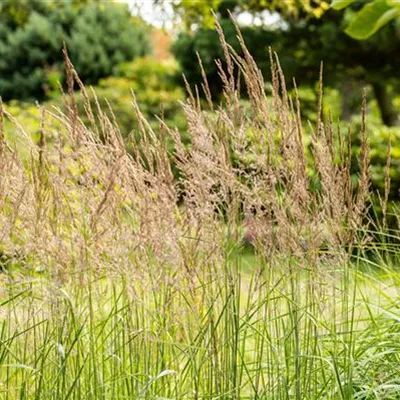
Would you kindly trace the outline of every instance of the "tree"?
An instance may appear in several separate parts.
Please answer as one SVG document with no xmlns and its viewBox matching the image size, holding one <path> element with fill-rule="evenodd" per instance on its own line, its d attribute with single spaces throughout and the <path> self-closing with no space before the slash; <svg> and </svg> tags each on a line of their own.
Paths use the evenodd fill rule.
<svg viewBox="0 0 400 400">
<path fill-rule="evenodd" d="M 61 80 L 63 70 L 62 47 L 65 42 L 69 50 L 70 57 L 82 79 L 88 83 L 95 83 L 101 78 L 110 75 L 117 64 L 147 54 L 149 50 L 148 30 L 143 22 L 131 16 L 128 8 L 125 4 L 109 3 L 88 0 L 84 2 L 73 0 L 63 2 L 31 0 L 5 0 L 0 6 L 0 94 L 5 101 L 13 98 L 22 99 L 43 99 L 46 95 L 49 80 L 55 73 Z"/>
<path fill-rule="evenodd" d="M 110 75 L 115 67 L 119 64 L 147 54 L 149 45 L 146 31 L 143 27 L 143 23 L 130 15 L 128 8 L 121 4 L 113 4 L 99 5 L 93 4 L 84 8 L 74 21 L 70 35 L 67 41 L 71 59 L 78 72 L 87 83 L 95 83 L 102 77 Z"/>
<path fill-rule="evenodd" d="M 373 87 L 384 125 L 392 126 L 398 124 L 398 117 L 392 103 L 390 88 L 398 85 L 398 71 L 400 67 L 400 42 L 397 29 L 394 23 L 387 24 L 372 37 L 362 42 L 352 38 L 344 32 L 348 19 L 362 8 L 363 4 L 353 2 L 345 14 L 327 8 L 324 1 L 309 1 L 277 2 L 273 0 L 254 2 L 244 2 L 237 0 L 232 3 L 234 12 L 239 13 L 245 10 L 255 12 L 270 10 L 279 12 L 281 23 L 274 27 L 245 28 L 248 41 L 250 36 L 258 39 L 249 44 L 249 49 L 258 61 L 262 69 L 268 65 L 268 46 L 277 51 L 289 82 L 294 76 L 300 84 L 311 85 L 318 79 L 318 66 L 323 60 L 325 72 L 325 85 L 342 89 L 345 81 L 349 79 L 369 83 Z M 193 79 L 197 69 L 195 81 L 200 80 L 200 73 L 193 52 L 198 50 L 205 59 L 206 70 L 212 70 L 211 77 L 216 76 L 212 59 L 221 57 L 221 51 L 212 33 L 207 32 L 207 27 L 201 27 L 192 32 L 182 33 L 173 49 L 176 56 L 182 65 L 184 73 L 189 73 Z M 215 10 L 223 22 L 225 14 L 225 8 L 222 2 L 222 13 L 219 8 Z M 228 41 L 235 41 L 235 34 L 231 35 L 228 29 L 227 33 Z M 184 13 L 184 1 L 180 2 Z M 202 22 L 202 17 L 198 16 L 198 22 Z M 209 38 L 216 43 L 208 43 Z M 201 51 L 204 46 L 208 51 Z M 267 67 L 263 72 L 268 73 Z"/>
<path fill-rule="evenodd" d="M 369 81 L 372 85 L 377 102 L 380 109 L 383 122 L 388 126 L 394 126 L 400 123 L 399 117 L 394 107 L 388 88 L 388 82 L 395 86 L 399 86 L 397 70 L 399 70 L 400 62 L 397 56 L 400 46 L 400 32 L 397 25 L 390 22 L 400 19 L 400 3 L 396 0 L 372 0 L 365 3 L 355 12 L 352 10 L 345 15 L 345 19 L 350 21 L 344 31 L 352 38 L 365 41 L 369 38 L 369 43 L 375 43 L 375 47 L 380 50 L 384 50 L 383 58 L 379 58 L 381 64 L 374 68 L 368 67 L 375 70 L 369 74 Z M 336 10 L 349 9 L 353 2 L 349 0 L 332 0 L 332 8 Z M 361 44 L 360 47 L 365 49 L 367 46 Z M 370 38 L 376 34 L 378 38 Z M 379 54 L 375 54 L 375 60 L 377 59 Z M 366 62 L 371 64 L 371 59 Z M 379 31 L 383 28 L 384 33 Z M 365 67 L 365 61 L 362 65 Z"/>
<path fill-rule="evenodd" d="M 320 17 L 325 11 L 329 9 L 329 0 L 289 0 L 285 1 L 281 0 L 204 0 L 200 1 L 184 0 L 174 0 L 172 4 L 176 15 L 183 21 L 186 28 L 190 28 L 199 24 L 210 29 L 213 25 L 213 10 L 223 17 L 227 15 L 227 10 L 239 13 L 246 11 L 253 13 L 258 13 L 267 10 L 278 12 L 288 18 L 302 18 L 310 16 Z M 152 0 L 159 5 L 166 2 L 170 3 L 170 0 Z"/>
<path fill-rule="evenodd" d="M 190 83 L 200 85 L 203 79 L 196 56 L 196 52 L 198 52 L 202 60 L 204 67 L 207 72 L 207 77 L 211 92 L 216 99 L 221 93 L 221 82 L 218 69 L 215 60 L 218 59 L 223 60 L 224 55 L 216 30 L 201 27 L 193 34 L 182 32 L 172 46 L 172 51 L 179 62 L 183 72 Z M 266 73 L 268 73 L 269 67 L 269 46 L 277 42 L 277 33 L 269 30 L 244 27 L 242 30 L 242 34 L 250 51 L 254 56 L 260 68 Z M 239 54 L 242 54 L 241 48 L 236 37 L 237 33 L 233 25 L 229 19 L 223 18 L 220 22 L 225 34 L 227 40 Z"/>
</svg>

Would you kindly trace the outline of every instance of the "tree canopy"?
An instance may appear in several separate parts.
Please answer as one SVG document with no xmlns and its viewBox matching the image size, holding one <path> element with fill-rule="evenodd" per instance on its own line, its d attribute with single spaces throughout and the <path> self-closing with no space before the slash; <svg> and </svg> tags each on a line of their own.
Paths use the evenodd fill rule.
<svg viewBox="0 0 400 400">
<path fill-rule="evenodd" d="M 278 12 L 281 23 L 271 26 L 266 25 L 260 27 L 242 28 L 248 46 L 264 73 L 269 74 L 269 58 L 268 49 L 270 45 L 278 54 L 289 81 L 295 76 L 299 84 L 311 85 L 317 81 L 319 65 L 323 60 L 325 72 L 324 80 L 326 85 L 342 89 L 347 80 L 366 82 L 372 86 L 384 123 L 389 126 L 398 124 L 398 117 L 393 107 L 390 95 L 391 88 L 399 84 L 398 73 L 400 66 L 400 43 L 397 26 L 393 23 L 382 25 L 380 30 L 376 30 L 375 35 L 361 42 L 347 35 L 346 30 L 363 9 L 363 4 L 347 2 L 347 9 L 340 11 L 332 9 L 326 1 L 292 1 L 284 2 L 271 0 L 248 2 L 237 0 L 224 1 L 216 0 L 208 0 L 208 6 L 215 5 L 214 9 L 224 27 L 228 42 L 236 46 L 236 34 L 229 26 L 229 22 L 225 22 L 228 15 L 227 10 L 230 6 L 235 15 L 247 10 L 255 13 L 263 11 Z M 217 88 L 218 75 L 213 59 L 222 57 L 222 51 L 214 34 L 207 24 L 208 13 L 195 2 L 187 2 L 183 0 L 175 4 L 182 12 L 197 18 L 197 30 L 182 32 L 173 48 L 174 53 L 191 81 L 200 82 L 201 74 L 194 54 L 197 50 L 202 56 L 206 71 L 210 71 L 211 86 Z M 389 0 L 375 0 L 380 4 Z M 200 16 L 202 9 L 206 16 Z"/>
<path fill-rule="evenodd" d="M 12 98 L 25 99 L 42 99 L 54 79 L 62 78 L 62 49 L 64 42 L 69 50 L 70 57 L 82 79 L 88 83 L 96 83 L 100 78 L 110 75 L 115 65 L 147 54 L 150 49 L 147 28 L 143 22 L 132 17 L 126 4 L 91 1 L 78 2 L 73 0 L 63 2 L 31 0 L 6 0 L 0 4 L 0 94 L 5 101 Z"/>
<path fill-rule="evenodd" d="M 176 14 L 181 18 L 187 28 L 199 25 L 209 28 L 213 27 L 213 11 L 217 12 L 220 16 L 225 17 L 228 10 L 234 13 L 246 11 L 253 13 L 261 12 L 267 10 L 278 12 L 286 18 L 292 19 L 314 17 L 319 18 L 328 10 L 330 5 L 328 0 L 288 0 L 284 1 L 280 0 L 206 0 L 200 1 L 182 0 L 178 0 L 172 3 Z M 159 4 L 167 0 L 153 0 Z"/>
</svg>

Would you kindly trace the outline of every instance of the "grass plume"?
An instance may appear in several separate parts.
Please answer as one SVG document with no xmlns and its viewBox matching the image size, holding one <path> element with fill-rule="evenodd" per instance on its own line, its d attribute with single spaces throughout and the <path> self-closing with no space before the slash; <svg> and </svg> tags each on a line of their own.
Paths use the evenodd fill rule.
<svg viewBox="0 0 400 400">
<path fill-rule="evenodd" d="M 271 83 L 266 83 L 237 29 L 244 56 L 239 56 L 225 40 L 221 27 L 216 23 L 226 60 L 217 62 L 224 91 L 222 104 L 214 105 L 203 70 L 206 107 L 198 91 L 187 82 L 188 96 L 182 107 L 186 117 L 190 143 L 184 144 L 178 131 L 160 120 L 160 131 L 155 131 L 142 115 L 133 94 L 132 104 L 138 120 L 139 132 L 124 139 L 111 110 L 102 110 L 94 93 L 88 94 L 65 53 L 67 70 L 66 113 L 58 109 L 42 110 L 40 134 L 37 143 L 20 127 L 19 143 L 12 147 L 3 128 L 3 117 L 17 123 L 0 102 L 0 225 L 1 276 L 0 291 L 0 397 L 6 399 L 120 399 L 124 398 L 217 399 L 395 399 L 400 385 L 398 329 L 399 276 L 387 258 L 366 258 L 363 247 L 371 232 L 365 216 L 370 205 L 369 146 L 365 126 L 365 102 L 362 108 L 360 175 L 356 186 L 351 180 L 351 139 L 322 118 L 322 71 L 320 87 L 321 96 L 317 126 L 310 126 L 311 150 L 305 148 L 299 97 L 290 98 L 278 57 L 271 52 Z M 77 84 L 84 95 L 86 116 L 79 115 L 74 98 L 73 85 Z M 179 172 L 179 179 L 174 178 L 171 161 Z M 244 89 L 250 107 L 240 99 Z M 272 87 L 272 95 L 267 95 L 266 84 Z M 245 252 L 246 237 L 252 249 Z M 166 141 L 174 142 L 172 153 Z"/>
</svg>

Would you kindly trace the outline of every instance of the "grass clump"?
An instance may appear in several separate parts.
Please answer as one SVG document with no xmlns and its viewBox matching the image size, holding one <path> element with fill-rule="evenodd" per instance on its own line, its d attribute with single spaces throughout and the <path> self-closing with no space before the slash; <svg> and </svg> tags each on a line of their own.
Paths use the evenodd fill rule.
<svg viewBox="0 0 400 400">
<path fill-rule="evenodd" d="M 204 70 L 203 90 L 208 104 L 204 110 L 198 91 L 187 85 L 188 97 L 182 105 L 187 121 L 190 145 L 183 144 L 180 133 L 161 121 L 158 132 L 145 120 L 133 96 L 133 110 L 138 118 L 140 135 L 134 134 L 124 141 L 111 109 L 104 112 L 82 84 L 67 57 L 69 91 L 65 98 L 67 112 L 42 109 L 40 136 L 37 143 L 18 125 L 22 145 L 11 147 L 4 137 L 3 118 L 14 119 L 2 106 L 0 114 L 0 222 L 3 228 L 0 238 L 5 273 L 1 274 L 0 331 L 0 397 L 7 399 L 115 399 L 132 398 L 155 399 L 351 399 L 397 398 L 400 381 L 397 342 L 399 276 L 386 252 L 374 245 L 366 219 L 369 203 L 369 146 L 365 126 L 365 105 L 362 116 L 358 183 L 350 181 L 351 153 L 350 138 L 333 129 L 333 123 L 322 121 L 322 83 L 317 125 L 311 128 L 313 157 L 308 157 L 303 141 L 300 103 L 288 97 L 285 80 L 277 58 L 272 53 L 272 98 L 265 94 L 265 82 L 238 32 L 245 56 L 241 59 L 225 41 L 222 30 L 218 27 L 226 63 L 218 62 L 224 93 L 223 103 L 217 108 L 212 101 Z M 79 84 L 85 102 L 86 124 L 78 113 L 73 91 L 74 84 Z M 240 98 L 243 80 L 251 103 L 250 111 L 243 108 Z M 245 238 L 251 243 L 252 256 L 243 256 Z M 180 180 L 174 179 L 170 159 L 179 172 Z M 367 242 L 376 258 L 364 256 Z M 168 139 L 174 143 L 173 153 L 169 152 Z M 396 231 L 386 234 L 397 239 Z"/>
</svg>

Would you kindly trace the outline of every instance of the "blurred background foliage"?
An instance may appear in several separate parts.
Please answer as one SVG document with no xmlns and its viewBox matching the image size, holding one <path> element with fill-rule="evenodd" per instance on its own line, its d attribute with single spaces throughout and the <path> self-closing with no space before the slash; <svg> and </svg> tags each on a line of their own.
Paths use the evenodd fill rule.
<svg viewBox="0 0 400 400">
<path fill-rule="evenodd" d="M 4 101 L 12 99 L 29 100 L 44 100 L 50 91 L 54 90 L 58 80 L 63 80 L 63 58 L 61 50 L 64 43 L 68 49 L 71 60 L 85 83 L 94 84 L 101 78 L 111 75 L 116 65 L 150 53 L 149 29 L 143 21 L 131 15 L 127 6 L 123 4 L 105 2 L 49 1 L 3 0 L 0 5 L 0 81 L 1 95 Z"/>
<path fill-rule="evenodd" d="M 169 30 L 157 28 L 131 12 L 126 2 L 108 2 L 92 0 L 41 1 L 37 0 L 3 0 L 0 4 L 0 94 L 7 107 L 30 133 L 38 132 L 39 111 L 36 102 L 44 103 L 46 107 L 63 107 L 58 84 L 65 86 L 62 47 L 66 45 L 71 59 L 83 82 L 94 87 L 102 106 L 106 106 L 106 99 L 110 102 L 124 135 L 137 134 L 137 121 L 131 102 L 133 89 L 144 114 L 155 130 L 160 125 L 156 115 L 163 115 L 169 125 L 178 127 L 185 136 L 186 124 L 179 102 L 186 98 L 182 72 L 193 87 L 200 84 L 202 79 L 196 53 L 200 54 L 209 82 L 215 103 L 221 104 L 221 85 L 214 59 L 223 59 L 223 54 L 214 25 L 213 13 L 217 14 L 228 41 L 240 55 L 241 51 L 230 17 L 230 12 L 238 19 L 247 45 L 268 82 L 270 78 L 269 48 L 277 52 L 286 75 L 288 88 L 293 88 L 293 78 L 296 78 L 302 104 L 302 116 L 306 132 L 309 121 L 316 122 L 317 114 L 319 68 L 323 60 L 325 93 L 323 108 L 326 122 L 330 112 L 334 122 L 341 121 L 340 126 L 344 133 L 350 126 L 355 144 L 360 125 L 360 107 L 364 87 L 368 98 L 368 123 L 372 152 L 372 176 L 375 189 L 383 191 L 387 143 L 390 137 L 393 142 L 391 172 L 392 181 L 391 200 L 398 200 L 400 184 L 399 116 L 400 96 L 400 26 L 398 18 L 387 19 L 386 24 L 381 23 L 378 13 L 366 40 L 358 40 L 348 35 L 349 26 L 354 26 L 366 6 L 379 2 L 382 11 L 393 8 L 391 0 L 337 1 L 333 10 L 331 0 L 206 0 L 200 1 L 178 0 L 152 0 L 154 6 L 172 10 L 166 18 L 173 19 L 174 27 Z M 78 105 L 83 108 L 81 96 L 77 94 Z M 138 9 L 143 6 L 143 1 L 137 0 Z M 8 126 L 11 137 L 14 128 Z M 357 173 L 356 164 L 353 173 Z"/>
<path fill-rule="evenodd" d="M 162 116 L 171 124 L 176 126 L 184 132 L 186 126 L 184 117 L 181 111 L 180 101 L 185 99 L 183 87 L 176 85 L 176 76 L 179 70 L 178 63 L 174 59 L 164 60 L 158 60 L 153 57 L 143 57 L 131 62 L 120 64 L 114 71 L 114 75 L 100 80 L 95 90 L 103 109 L 107 109 L 106 99 L 111 104 L 120 128 L 125 136 L 134 131 L 137 126 L 137 117 L 133 111 L 132 100 L 132 90 L 142 111 L 150 123 L 153 129 L 157 130 L 160 124 L 156 116 Z M 83 108 L 83 99 L 78 95 L 78 104 Z"/>
</svg>

